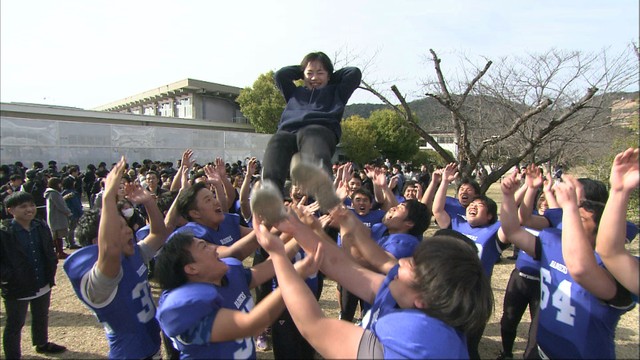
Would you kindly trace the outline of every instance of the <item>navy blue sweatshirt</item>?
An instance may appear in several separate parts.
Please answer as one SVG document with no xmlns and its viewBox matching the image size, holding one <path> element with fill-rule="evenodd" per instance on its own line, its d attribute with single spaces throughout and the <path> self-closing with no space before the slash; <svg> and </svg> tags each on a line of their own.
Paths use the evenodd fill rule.
<svg viewBox="0 0 640 360">
<path fill-rule="evenodd" d="M 341 136 L 341 128 L 340 124 L 347 101 L 360 84 L 361 78 L 361 71 L 355 67 L 347 67 L 334 72 L 331 76 L 327 85 L 319 89 L 308 89 L 303 86 L 294 85 L 295 80 L 303 79 L 303 72 L 299 65 L 285 67 L 276 72 L 274 77 L 276 85 L 286 100 L 286 106 L 282 114 L 278 127 L 278 131 L 286 131 L 294 133 L 305 126 L 314 124 L 325 126 L 334 132 L 338 141 Z"/>
</svg>

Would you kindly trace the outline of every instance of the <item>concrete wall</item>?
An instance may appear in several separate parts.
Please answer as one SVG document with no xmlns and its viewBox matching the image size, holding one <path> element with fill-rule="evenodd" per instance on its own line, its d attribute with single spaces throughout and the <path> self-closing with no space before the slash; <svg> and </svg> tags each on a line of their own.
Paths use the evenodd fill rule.
<svg viewBox="0 0 640 360">
<path fill-rule="evenodd" d="M 39 113 L 9 111 L 21 106 L 16 106 L 3 104 L 0 120 L 0 164 L 12 164 L 16 161 L 22 161 L 25 166 L 30 167 L 34 161 L 40 161 L 45 164 L 50 160 L 56 160 L 59 168 L 67 164 L 79 164 L 83 170 L 89 163 L 97 164 L 102 161 L 110 164 L 117 161 L 121 155 L 125 155 L 129 163 L 146 159 L 176 162 L 187 147 L 193 149 L 198 163 L 206 163 L 221 155 L 226 162 L 242 160 L 249 156 L 255 156 L 261 161 L 270 135 L 248 132 L 246 128 L 232 129 L 213 129 L 211 123 L 200 126 L 194 120 L 186 128 L 183 119 L 176 119 L 176 128 L 166 123 L 153 123 L 153 119 L 167 122 L 167 118 L 114 114 L 81 110 L 64 110 L 65 116 L 54 116 L 49 113 L 61 113 L 54 108 L 50 111 L 39 109 Z M 126 122 L 128 118 L 148 119 L 152 121 L 131 121 L 131 126 Z M 81 116 L 73 117 L 74 112 L 81 113 Z M 70 118 L 69 122 L 59 118 Z M 113 118 L 104 118 L 107 114 Z M 81 121 L 73 121 L 74 117 Z"/>
</svg>

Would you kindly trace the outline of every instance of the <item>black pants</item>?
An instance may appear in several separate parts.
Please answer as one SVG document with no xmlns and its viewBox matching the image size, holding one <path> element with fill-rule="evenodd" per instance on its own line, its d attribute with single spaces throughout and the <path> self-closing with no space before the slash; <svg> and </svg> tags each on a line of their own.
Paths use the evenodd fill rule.
<svg viewBox="0 0 640 360">
<path fill-rule="evenodd" d="M 338 290 L 340 294 L 341 301 L 340 318 L 342 320 L 352 322 L 354 318 L 356 309 L 359 303 L 362 311 L 363 307 L 364 301 L 344 288 L 338 284 Z"/>
<path fill-rule="evenodd" d="M 528 305 L 530 314 L 532 320 L 531 325 L 538 310 L 540 299 L 540 280 L 528 279 L 521 276 L 518 269 L 515 267 L 511 274 L 505 293 L 503 305 L 503 314 L 501 320 L 501 333 L 503 352 L 508 355 L 512 355 L 513 346 L 517 333 L 517 328 Z M 532 326 L 530 325 L 529 332 L 531 332 Z M 528 343 L 527 348 L 531 347 Z"/>
<path fill-rule="evenodd" d="M 263 161 L 263 171 L 262 176 L 263 180 L 268 180 L 273 181 L 276 186 L 283 191 L 285 182 L 289 172 L 291 158 L 296 153 L 300 152 L 304 158 L 311 159 L 320 159 L 328 174 L 331 174 L 331 159 L 335 151 L 338 140 L 333 132 L 324 126 L 316 125 L 309 125 L 299 130 L 296 134 L 284 131 L 279 131 L 272 136 L 267 145 Z"/>
<path fill-rule="evenodd" d="M 479 351 L 478 350 L 480 341 L 486 327 L 486 323 L 478 332 L 474 333 L 469 333 L 467 336 L 467 346 L 470 359 L 480 359 Z"/>
<path fill-rule="evenodd" d="M 30 307 L 31 313 L 31 323 L 32 343 L 34 346 L 39 345 L 44 345 L 48 343 L 48 316 L 50 304 L 51 290 L 45 294 L 39 297 L 29 300 L 3 299 L 5 308 L 6 324 L 3 334 L 3 348 L 6 359 L 19 359 L 21 356 L 21 331 L 25 323 L 28 308 Z"/>
<path fill-rule="evenodd" d="M 272 333 L 273 353 L 275 359 L 314 359 L 315 350 L 300 333 L 286 308 L 285 310 L 272 326 Z"/>
</svg>

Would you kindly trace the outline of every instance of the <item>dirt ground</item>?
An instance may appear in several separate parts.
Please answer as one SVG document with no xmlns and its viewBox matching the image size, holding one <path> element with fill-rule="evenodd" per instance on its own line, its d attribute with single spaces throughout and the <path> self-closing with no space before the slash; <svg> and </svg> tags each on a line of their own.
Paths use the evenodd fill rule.
<svg viewBox="0 0 640 360">
<path fill-rule="evenodd" d="M 53 288 L 50 312 L 49 337 L 50 341 L 66 346 L 69 350 L 52 358 L 38 354 L 31 345 L 30 322 L 30 314 L 22 333 L 22 350 L 24 359 L 46 359 L 50 358 L 69 359 L 101 359 L 107 357 L 108 347 L 104 331 L 94 316 L 77 298 L 60 262 L 56 278 L 57 285 Z M 505 287 L 515 262 L 505 258 L 512 255 L 512 249 L 506 249 L 502 261 L 495 266 L 492 278 L 492 285 L 495 301 L 495 309 L 480 344 L 480 353 L 483 359 L 495 359 L 501 349 L 500 328 L 500 320 Z M 621 317 L 616 332 L 616 353 L 618 359 L 640 359 L 639 343 L 640 319 L 638 305 Z M 327 279 L 324 284 L 324 290 L 319 303 L 328 317 L 338 318 L 338 307 L 335 282 Z M 514 358 L 521 358 L 526 344 L 526 335 L 531 320 L 527 311 L 518 327 L 518 335 L 514 347 Z M 637 237 L 630 245 L 631 252 L 637 256 L 640 252 L 640 241 Z M 273 359 L 273 352 L 258 352 L 258 359 Z M 5 320 L 4 305 L 0 309 L 0 328 L 4 328 Z M 492 193 L 491 189 L 489 196 L 495 199 L 500 199 L 499 193 Z M 154 286 L 154 296 L 159 296 L 159 289 Z M 244 265 L 251 264 L 248 260 Z M 427 234 L 434 230 L 430 228 Z M 0 358 L 4 358 L 3 352 Z"/>
<path fill-rule="evenodd" d="M 49 332 L 49 340 L 66 346 L 69 350 L 55 357 L 48 357 L 36 353 L 31 345 L 30 324 L 30 317 L 27 318 L 27 323 L 23 329 L 22 350 L 24 359 L 45 359 L 49 358 L 72 359 L 91 359 L 106 358 L 108 347 L 103 329 L 89 310 L 77 299 L 60 263 L 57 275 L 57 286 L 53 288 Z M 480 345 L 480 353 L 483 358 L 494 360 L 501 348 L 500 341 L 500 317 L 502 313 L 502 301 L 509 276 L 515 262 L 504 258 L 511 255 L 511 250 L 507 249 L 502 261 L 495 266 L 492 281 L 495 300 L 495 311 L 486 329 Z M 616 351 L 618 359 L 640 359 L 639 346 L 639 313 L 637 305 L 633 310 L 625 314 L 620 320 L 616 334 Z M 337 318 L 338 312 L 335 282 L 326 279 L 320 303 L 327 316 Z M 520 325 L 514 349 L 514 356 L 520 359 L 526 343 L 526 333 L 531 319 L 526 312 Z M 258 359 L 273 359 L 272 351 L 258 353 Z M 4 328 L 5 318 L 4 307 L 0 311 L 0 327 Z M 157 288 L 153 293 L 158 294 Z"/>
</svg>

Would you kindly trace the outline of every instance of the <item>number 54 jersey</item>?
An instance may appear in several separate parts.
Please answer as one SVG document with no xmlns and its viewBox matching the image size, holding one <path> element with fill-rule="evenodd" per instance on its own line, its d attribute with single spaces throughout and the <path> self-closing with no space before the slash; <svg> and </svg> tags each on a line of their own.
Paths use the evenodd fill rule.
<svg viewBox="0 0 640 360">
<path fill-rule="evenodd" d="M 160 345 L 160 328 L 155 316 L 156 308 L 152 298 L 147 276 L 148 270 L 142 259 L 139 245 L 135 245 L 135 253 L 131 256 L 122 258 L 121 264 L 123 275 L 114 291 L 104 302 L 97 304 L 91 301 L 88 296 L 86 290 L 91 271 L 98 258 L 98 245 L 91 245 L 78 250 L 65 260 L 64 269 L 72 284 L 76 294 L 82 302 L 92 310 L 105 329 L 110 349 L 109 359 L 134 358 L 140 359 L 150 357 L 159 351 Z"/>
<path fill-rule="evenodd" d="M 622 314 L 635 306 L 628 295 L 624 306 L 618 307 L 608 304 L 597 298 L 573 280 L 569 273 L 562 255 L 561 230 L 548 228 L 540 232 L 538 240 L 541 267 L 540 272 L 541 295 L 537 341 L 540 348 L 548 358 L 615 358 L 615 329 Z M 602 262 L 599 257 L 595 254 L 599 266 L 603 266 Z"/>
</svg>

